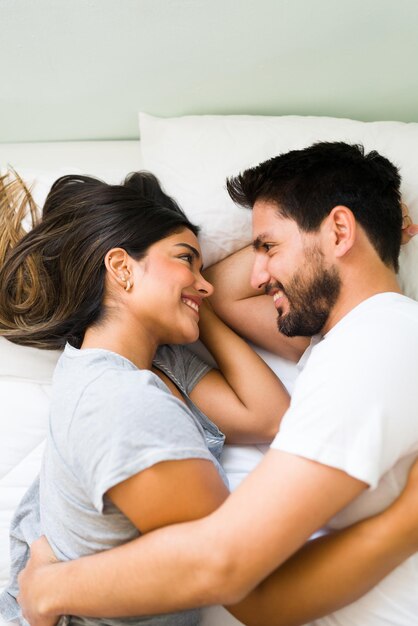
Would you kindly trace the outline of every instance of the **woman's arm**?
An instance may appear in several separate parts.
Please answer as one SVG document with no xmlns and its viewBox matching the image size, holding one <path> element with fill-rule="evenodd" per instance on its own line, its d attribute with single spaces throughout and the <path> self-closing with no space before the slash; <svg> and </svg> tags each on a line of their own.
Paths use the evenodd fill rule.
<svg viewBox="0 0 418 626">
<path fill-rule="evenodd" d="M 289 405 L 289 395 L 276 375 L 245 341 L 221 321 L 207 304 L 201 306 L 200 319 L 200 337 L 218 364 L 220 371 L 213 370 L 203 377 L 190 393 L 191 399 L 206 415 L 216 423 L 225 434 L 229 443 L 262 443 L 271 441 L 278 430 L 280 420 Z"/>
<path fill-rule="evenodd" d="M 288 338 L 278 332 L 277 321 L 277 313 L 274 307 L 272 298 L 264 294 L 264 289 L 256 290 L 251 287 L 250 280 L 253 262 L 253 252 L 252 247 L 248 246 L 210 267 L 205 272 L 205 276 L 215 287 L 214 293 L 211 297 L 210 301 L 216 313 L 223 320 L 240 335 L 249 339 L 257 345 L 273 353 L 290 360 L 297 361 L 305 350 L 309 342 L 306 338 Z"/>
<path fill-rule="evenodd" d="M 110 489 L 107 494 L 112 501 L 131 521 L 143 534 L 164 526 L 176 523 L 198 519 L 207 515 L 215 510 L 225 500 L 229 493 L 213 463 L 207 460 L 196 458 L 181 460 L 160 462 L 122 482 Z"/>
</svg>

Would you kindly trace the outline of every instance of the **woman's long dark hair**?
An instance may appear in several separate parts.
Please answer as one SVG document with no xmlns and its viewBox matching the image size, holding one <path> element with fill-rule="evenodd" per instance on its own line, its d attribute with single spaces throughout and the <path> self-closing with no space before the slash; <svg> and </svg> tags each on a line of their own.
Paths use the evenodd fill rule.
<svg viewBox="0 0 418 626">
<path fill-rule="evenodd" d="M 0 334 L 18 344 L 50 349 L 61 349 L 68 340 L 75 346 L 81 345 L 87 327 L 100 321 L 105 313 L 103 305 L 106 270 L 104 260 L 106 253 L 114 247 L 122 247 L 135 261 L 143 258 L 152 244 L 184 228 L 198 234 L 198 228 L 190 222 L 175 201 L 163 192 L 156 178 L 148 172 L 131 173 L 121 185 L 111 185 L 92 177 L 77 175 L 63 176 L 54 183 L 46 199 L 41 219 L 37 216 L 36 207 L 29 190 L 14 171 L 0 178 Z M 33 227 L 27 234 L 22 227 L 22 218 L 29 213 Z"/>
</svg>

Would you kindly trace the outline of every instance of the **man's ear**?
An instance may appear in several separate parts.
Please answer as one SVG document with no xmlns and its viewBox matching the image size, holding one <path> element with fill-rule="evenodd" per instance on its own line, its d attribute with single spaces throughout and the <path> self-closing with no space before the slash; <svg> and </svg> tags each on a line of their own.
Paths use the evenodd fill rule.
<svg viewBox="0 0 418 626">
<path fill-rule="evenodd" d="M 340 205 L 333 208 L 327 219 L 329 232 L 334 254 L 336 257 L 340 258 L 349 252 L 354 244 L 356 236 L 357 226 L 355 218 L 350 208 Z"/>
</svg>

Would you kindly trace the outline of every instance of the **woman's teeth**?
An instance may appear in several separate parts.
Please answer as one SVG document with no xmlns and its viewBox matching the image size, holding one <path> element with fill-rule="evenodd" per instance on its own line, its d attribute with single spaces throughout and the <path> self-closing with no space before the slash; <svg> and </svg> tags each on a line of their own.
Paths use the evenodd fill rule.
<svg viewBox="0 0 418 626">
<path fill-rule="evenodd" d="M 191 308 L 198 313 L 199 311 L 199 305 L 195 302 L 194 301 L 187 298 L 182 298 L 182 302 L 189 306 Z"/>
</svg>

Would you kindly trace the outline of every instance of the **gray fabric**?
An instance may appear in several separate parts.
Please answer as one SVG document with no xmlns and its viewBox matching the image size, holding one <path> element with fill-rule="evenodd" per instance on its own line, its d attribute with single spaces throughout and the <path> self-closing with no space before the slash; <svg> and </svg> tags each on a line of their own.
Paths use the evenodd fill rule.
<svg viewBox="0 0 418 626">
<path fill-rule="evenodd" d="M 226 478 L 217 460 L 222 450 L 224 437 L 217 427 L 196 408 L 187 395 L 210 368 L 187 349 L 179 346 L 164 346 L 159 349 L 154 362 L 181 390 L 187 405 L 168 393 L 166 385 L 152 372 L 138 369 L 127 359 L 106 350 L 77 350 L 68 345 L 57 365 L 54 375 L 49 434 L 40 478 L 35 481 L 23 499 L 12 522 L 11 537 L 12 573 L 10 586 L 0 598 L 0 612 L 6 620 L 19 618 L 15 597 L 17 593 L 17 575 L 26 562 L 30 543 L 42 533 L 46 535 L 58 559 L 66 560 L 108 549 L 126 542 L 140 534 L 127 518 L 112 504 L 105 494 L 112 486 L 161 461 L 191 458 L 212 460 L 226 483 Z M 89 624 L 128 624 L 188 626 L 200 623 L 198 610 L 145 618 L 109 620 L 89 620 L 70 618 L 70 622 Z"/>
</svg>

